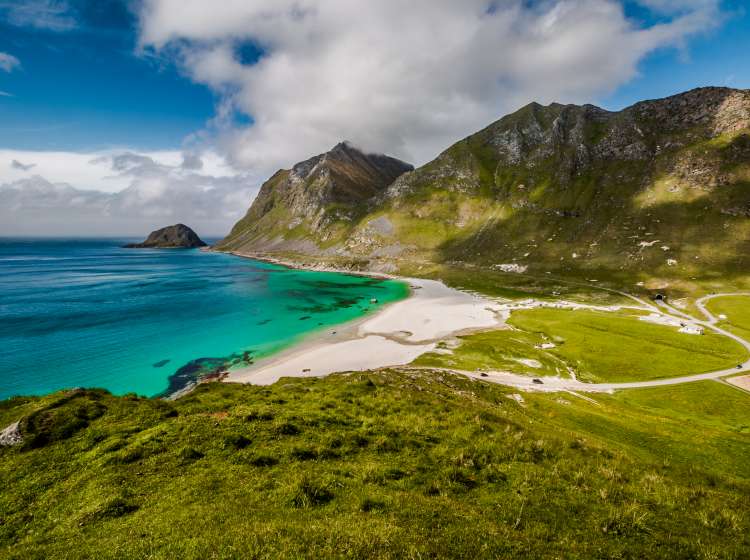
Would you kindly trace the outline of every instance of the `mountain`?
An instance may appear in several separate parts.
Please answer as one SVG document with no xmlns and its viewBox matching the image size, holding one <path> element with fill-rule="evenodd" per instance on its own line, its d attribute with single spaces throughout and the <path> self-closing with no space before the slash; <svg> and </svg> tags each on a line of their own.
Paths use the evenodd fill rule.
<svg viewBox="0 0 750 560">
<path fill-rule="evenodd" d="M 384 155 L 366 154 L 344 141 L 329 151 L 294 165 L 291 170 L 280 170 L 264 183 L 245 217 L 236 224 L 229 236 L 217 244 L 220 249 L 231 250 L 317 252 L 328 242 L 340 239 L 342 233 L 347 232 L 369 209 L 368 202 L 381 194 L 399 175 L 414 169 L 411 165 Z"/>
<path fill-rule="evenodd" d="M 434 160 L 413 171 L 401 175 L 386 189 L 368 189 L 374 196 L 356 202 L 345 221 L 316 221 L 316 228 L 298 229 L 294 218 L 276 213 L 272 230 L 293 232 L 295 244 L 259 243 L 265 223 L 257 217 L 288 189 L 290 172 L 280 172 L 267 183 L 245 219 L 232 230 L 233 248 L 248 252 L 346 259 L 382 269 L 417 262 L 459 262 L 532 271 L 583 271 L 689 277 L 708 273 L 729 273 L 750 267 L 750 91 L 721 88 L 702 88 L 664 99 L 641 102 L 615 113 L 591 105 L 531 104 L 451 146 Z"/>
<path fill-rule="evenodd" d="M 206 245 L 191 228 L 183 224 L 176 224 L 152 232 L 144 242 L 125 245 L 126 248 L 191 248 L 204 247 Z"/>
</svg>

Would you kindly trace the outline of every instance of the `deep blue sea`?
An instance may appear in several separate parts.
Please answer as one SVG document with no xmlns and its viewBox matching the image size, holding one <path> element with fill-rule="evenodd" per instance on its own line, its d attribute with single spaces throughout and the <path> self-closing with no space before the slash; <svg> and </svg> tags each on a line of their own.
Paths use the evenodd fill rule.
<svg viewBox="0 0 750 560">
<path fill-rule="evenodd" d="M 135 393 L 154 397 L 179 389 L 198 376 L 227 367 L 239 367 L 292 345 L 311 333 L 356 318 L 407 295 L 408 287 L 404 283 L 325 272 L 300 271 L 234 256 L 191 249 L 124 249 L 120 247 L 131 239 L 79 240 L 40 240 L 0 239 L 0 399 L 16 395 L 35 395 L 72 387 L 103 387 L 116 394 Z"/>
</svg>

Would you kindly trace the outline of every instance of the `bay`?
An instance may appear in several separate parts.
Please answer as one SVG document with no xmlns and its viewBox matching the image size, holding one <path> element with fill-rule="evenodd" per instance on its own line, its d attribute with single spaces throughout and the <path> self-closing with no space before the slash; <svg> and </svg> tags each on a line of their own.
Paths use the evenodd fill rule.
<svg viewBox="0 0 750 560">
<path fill-rule="evenodd" d="M 118 394 L 163 395 L 179 389 L 197 376 L 228 367 L 240 367 L 294 345 L 305 337 L 376 311 L 383 305 L 408 296 L 408 286 L 402 282 L 327 272 L 297 270 L 225 254 L 189 249 L 122 249 L 128 239 L 0 239 L 0 399 L 16 395 L 37 395 L 72 387 L 101 387 Z"/>
</svg>

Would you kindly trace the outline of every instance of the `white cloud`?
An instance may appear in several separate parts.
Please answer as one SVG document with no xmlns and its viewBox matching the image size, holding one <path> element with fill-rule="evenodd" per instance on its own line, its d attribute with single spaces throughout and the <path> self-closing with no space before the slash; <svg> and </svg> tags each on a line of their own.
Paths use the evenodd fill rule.
<svg viewBox="0 0 750 560">
<path fill-rule="evenodd" d="M 622 4 L 614 0 L 461 0 L 314 0 L 224 0 L 220 8 L 202 0 L 145 0 L 140 13 L 141 46 L 175 54 L 193 79 L 218 91 L 223 99 L 217 123 L 220 144 L 236 164 L 268 173 L 329 148 L 343 138 L 371 150 L 393 154 L 418 164 L 434 157 L 442 148 L 530 101 L 590 102 L 632 79 L 642 58 L 659 47 L 682 46 L 687 38 L 716 24 L 718 0 L 642 0 L 642 4 L 667 16 L 664 22 L 644 29 L 626 18 Z M 255 64 L 242 64 L 236 48 L 246 41 L 262 46 L 264 56 Z M 221 116 L 234 109 L 251 116 L 254 124 L 239 130 Z"/>
<path fill-rule="evenodd" d="M 20 62 L 18 58 L 8 53 L 0 52 L 0 70 L 7 72 L 12 72 L 15 68 L 20 67 Z"/>
<path fill-rule="evenodd" d="M 47 178 L 56 183 L 67 183 L 81 189 L 92 189 L 107 192 L 117 192 L 130 186 L 131 178 L 126 174 L 121 172 L 127 169 L 112 169 L 112 158 L 119 158 L 118 161 L 126 161 L 122 154 L 131 154 L 134 158 L 145 157 L 160 165 L 174 167 L 182 167 L 184 157 L 181 151 L 162 151 L 138 153 L 126 150 L 112 150 L 96 152 L 66 152 L 14 150 L 0 149 L 0 183 L 15 181 L 29 177 L 24 170 L 12 164 L 14 160 L 20 162 L 31 162 L 35 164 L 34 173 Z M 214 152 L 204 152 L 198 156 L 203 164 L 201 170 L 204 174 L 217 177 L 226 177 L 238 174 L 237 170 L 226 164 L 223 157 Z"/>
<path fill-rule="evenodd" d="M 65 153 L 23 152 L 22 161 L 34 161 L 33 175 L 29 176 L 29 165 L 12 158 L 4 169 L 0 167 L 0 218 L 0 235 L 144 235 L 156 228 L 179 222 L 187 223 L 203 236 L 222 236 L 244 214 L 257 189 L 260 177 L 239 173 L 224 164 L 222 158 L 211 152 L 184 157 L 180 152 L 160 152 L 148 154 L 131 152 L 117 152 L 82 154 Z M 65 175 L 74 181 L 46 179 Z M 196 171 L 198 159 L 203 163 L 200 173 Z"/>
<path fill-rule="evenodd" d="M 9 2 L 0 2 L 0 13 L 4 12 L 5 17 L 10 24 L 21 27 L 32 27 L 60 32 L 74 29 L 78 25 L 69 5 L 65 0 L 13 0 Z"/>
</svg>

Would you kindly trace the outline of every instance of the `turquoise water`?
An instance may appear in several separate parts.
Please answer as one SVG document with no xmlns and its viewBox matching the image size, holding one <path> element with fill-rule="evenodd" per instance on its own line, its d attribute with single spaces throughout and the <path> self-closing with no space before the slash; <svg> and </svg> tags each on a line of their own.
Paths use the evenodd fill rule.
<svg viewBox="0 0 750 560">
<path fill-rule="evenodd" d="M 68 387 L 103 387 L 117 394 L 134 393 L 153 396 L 176 390 L 198 376 L 228 366 L 240 366 L 291 345 L 304 336 L 359 317 L 408 294 L 404 283 L 323 272 L 301 271 L 228 255 L 190 250 L 120 249 L 127 240 L 26 240 L 0 239 L 0 398 L 23 394 L 42 394 Z"/>
</svg>

